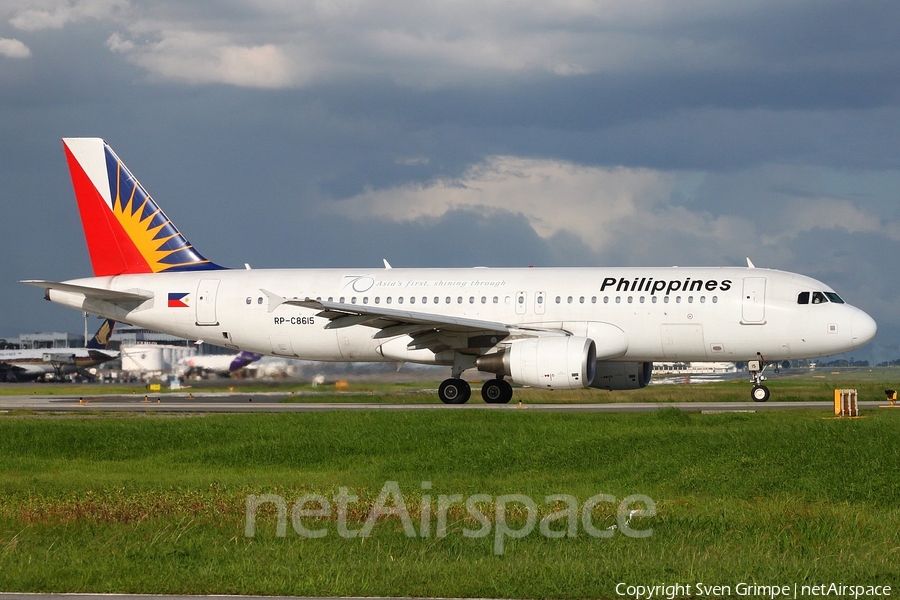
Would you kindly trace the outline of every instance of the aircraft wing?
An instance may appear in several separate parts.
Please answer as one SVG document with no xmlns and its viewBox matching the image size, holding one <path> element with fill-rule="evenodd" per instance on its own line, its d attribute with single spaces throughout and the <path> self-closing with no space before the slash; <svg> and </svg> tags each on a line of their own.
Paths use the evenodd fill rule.
<svg viewBox="0 0 900 600">
<path fill-rule="evenodd" d="M 116 302 L 141 302 L 153 298 L 153 294 L 149 292 L 139 291 L 124 291 L 112 290 L 45 280 L 22 280 L 19 282 L 25 284 L 43 288 L 46 290 L 58 290 L 64 292 L 76 293 L 81 294 L 88 298 Z"/>
<path fill-rule="evenodd" d="M 27 379 L 33 379 L 46 371 L 39 365 L 27 364 L 21 365 L 10 362 L 0 361 L 0 381 L 4 380 L 9 381 L 19 381 Z"/>
<path fill-rule="evenodd" d="M 459 334 L 465 334 L 466 338 L 474 336 L 488 336 L 501 339 L 511 337 L 567 336 L 567 332 L 555 329 L 531 328 L 484 320 L 429 313 L 408 311 L 370 305 L 363 305 L 294 298 L 290 299 L 262 289 L 269 300 L 269 312 L 273 311 L 279 306 L 286 304 L 321 311 L 315 316 L 329 319 L 326 329 L 337 329 L 357 325 L 368 326 L 378 330 L 373 335 L 373 339 L 383 339 L 407 334 L 413 338 L 410 349 L 428 348 L 436 352 L 451 347 L 458 347 Z"/>
</svg>

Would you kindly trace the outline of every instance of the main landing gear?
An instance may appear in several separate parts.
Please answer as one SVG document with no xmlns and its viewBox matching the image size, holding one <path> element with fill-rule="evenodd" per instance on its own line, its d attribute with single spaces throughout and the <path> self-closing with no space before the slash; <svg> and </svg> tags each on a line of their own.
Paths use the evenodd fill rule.
<svg viewBox="0 0 900 600">
<path fill-rule="evenodd" d="M 471 398 L 471 388 L 468 382 L 458 377 L 453 377 L 442 382 L 438 391 L 439 399 L 446 404 L 464 404 Z M 482 397 L 486 403 L 497 404 L 509 403 L 513 395 L 513 390 L 511 384 L 503 379 L 496 378 L 484 382 L 481 392 Z"/>
<path fill-rule="evenodd" d="M 481 392 L 483 398 L 486 403 L 499 404 L 509 403 L 513 395 L 513 390 L 510 383 L 500 378 L 497 378 L 484 382 Z"/>
<path fill-rule="evenodd" d="M 467 402 L 471 395 L 471 388 L 468 382 L 458 377 L 454 377 L 443 381 L 439 387 L 438 394 L 441 401 L 446 404 L 463 404 Z"/>
<path fill-rule="evenodd" d="M 758 354 L 759 360 L 748 361 L 748 368 L 753 386 L 751 390 L 751 398 L 756 402 L 766 402 L 770 396 L 770 390 L 761 383 L 767 379 L 763 374 L 768 365 L 765 361 L 761 354 Z"/>
<path fill-rule="evenodd" d="M 441 401 L 446 404 L 464 404 L 471 398 L 471 388 L 468 382 L 461 378 L 462 373 L 467 369 L 475 366 L 475 356 L 457 354 L 454 358 L 450 378 L 442 382 L 439 387 L 438 394 Z M 486 381 L 483 385 L 481 393 L 485 403 L 507 403 L 511 400 L 513 393 L 512 386 L 500 376 L 494 379 Z"/>
</svg>

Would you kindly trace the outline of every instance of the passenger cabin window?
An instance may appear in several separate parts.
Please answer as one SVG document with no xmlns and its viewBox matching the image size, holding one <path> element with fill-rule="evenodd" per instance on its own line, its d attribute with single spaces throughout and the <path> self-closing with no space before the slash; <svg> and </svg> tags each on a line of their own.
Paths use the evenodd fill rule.
<svg viewBox="0 0 900 600">
<path fill-rule="evenodd" d="M 806 291 L 805 292 L 801 292 L 798 296 L 798 304 L 809 304 L 810 296 L 810 292 Z"/>
</svg>

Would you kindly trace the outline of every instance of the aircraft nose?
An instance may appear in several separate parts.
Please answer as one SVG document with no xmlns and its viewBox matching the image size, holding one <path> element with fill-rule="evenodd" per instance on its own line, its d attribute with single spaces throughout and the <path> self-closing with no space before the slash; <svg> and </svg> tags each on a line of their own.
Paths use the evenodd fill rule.
<svg viewBox="0 0 900 600">
<path fill-rule="evenodd" d="M 875 337 L 877 330 L 877 323 L 868 314 L 861 310 L 857 310 L 851 320 L 851 342 L 854 348 L 858 348 L 868 343 Z"/>
</svg>

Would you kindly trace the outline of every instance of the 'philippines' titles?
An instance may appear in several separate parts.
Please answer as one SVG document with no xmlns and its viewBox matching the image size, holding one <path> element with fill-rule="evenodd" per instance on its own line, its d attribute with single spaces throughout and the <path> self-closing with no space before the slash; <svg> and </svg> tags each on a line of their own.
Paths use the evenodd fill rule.
<svg viewBox="0 0 900 600">
<path fill-rule="evenodd" d="M 692 279 L 688 277 L 683 280 L 663 280 L 650 277 L 637 277 L 633 279 L 608 277 L 603 280 L 600 291 L 629 292 L 646 292 L 652 295 L 664 291 L 665 295 L 675 292 L 726 291 L 730 290 L 732 286 L 732 280 L 728 279 L 720 280 L 712 279 L 708 280 Z"/>
</svg>

